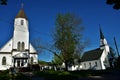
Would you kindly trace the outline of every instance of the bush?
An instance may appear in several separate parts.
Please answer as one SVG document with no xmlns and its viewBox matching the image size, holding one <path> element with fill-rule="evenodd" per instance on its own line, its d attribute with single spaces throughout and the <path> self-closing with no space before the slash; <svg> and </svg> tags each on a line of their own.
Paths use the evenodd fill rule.
<svg viewBox="0 0 120 80">
<path fill-rule="evenodd" d="M 8 80 L 10 78 L 9 71 L 10 70 L 4 70 L 6 71 L 1 71 L 0 74 L 0 80 Z"/>
<path fill-rule="evenodd" d="M 24 75 L 20 73 L 18 74 L 16 74 L 18 75 L 14 77 L 14 80 L 31 80 L 31 79 Z"/>
<path fill-rule="evenodd" d="M 24 75 L 20 73 L 14 74 L 9 74 L 9 70 L 4 70 L 6 71 L 1 71 L 0 74 L 0 80 L 31 80 L 31 79 Z"/>
<path fill-rule="evenodd" d="M 117 59 L 117 68 L 120 69 L 120 55 Z"/>
</svg>

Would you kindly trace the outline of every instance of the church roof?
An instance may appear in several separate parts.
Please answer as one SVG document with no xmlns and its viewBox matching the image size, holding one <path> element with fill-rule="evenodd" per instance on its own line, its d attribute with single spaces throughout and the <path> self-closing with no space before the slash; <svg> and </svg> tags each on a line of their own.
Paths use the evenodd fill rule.
<svg viewBox="0 0 120 80">
<path fill-rule="evenodd" d="M 12 48 L 12 38 L 0 49 L 0 53 L 9 52 L 11 52 Z"/>
<path fill-rule="evenodd" d="M 100 58 L 103 52 L 103 49 L 97 48 L 98 49 L 91 50 L 84 53 L 81 60 L 82 62 L 85 61 L 89 61 L 101 59 Z"/>
<path fill-rule="evenodd" d="M 27 18 L 23 9 L 24 8 L 21 8 L 16 17 L 17 18 L 23 18 L 27 19 Z"/>
<path fill-rule="evenodd" d="M 11 38 L 0 50 L 0 54 L 3 53 L 1 54 L 5 53 L 8 54 L 6 53 L 11 53 L 13 44 L 12 40 L 13 42 L 13 38 Z M 33 47 L 31 43 L 30 44 L 30 53 L 32 53 L 36 54 L 37 52 L 35 48 Z"/>
<path fill-rule="evenodd" d="M 37 53 L 36 49 L 33 47 L 31 43 L 30 44 L 30 53 Z"/>
</svg>

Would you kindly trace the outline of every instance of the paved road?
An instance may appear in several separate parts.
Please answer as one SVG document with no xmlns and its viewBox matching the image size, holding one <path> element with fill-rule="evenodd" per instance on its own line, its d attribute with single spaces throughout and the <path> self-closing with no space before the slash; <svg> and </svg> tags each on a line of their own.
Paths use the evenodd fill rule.
<svg viewBox="0 0 120 80">
<path fill-rule="evenodd" d="M 80 78 L 77 80 L 120 80 L 120 71 L 113 70 L 115 71 L 112 71 L 108 73 L 98 76 L 90 76 L 86 78 Z"/>
</svg>

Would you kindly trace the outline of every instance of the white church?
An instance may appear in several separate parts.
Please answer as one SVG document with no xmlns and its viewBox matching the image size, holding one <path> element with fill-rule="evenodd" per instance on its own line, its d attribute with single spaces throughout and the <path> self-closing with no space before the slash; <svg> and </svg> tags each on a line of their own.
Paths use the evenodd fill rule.
<svg viewBox="0 0 120 80">
<path fill-rule="evenodd" d="M 0 70 L 5 70 L 10 68 L 11 67 L 17 67 L 19 68 L 24 67 L 28 67 L 30 63 L 31 64 L 38 64 L 38 57 L 37 52 L 33 46 L 31 44 L 29 40 L 29 25 L 28 18 L 27 18 L 23 9 L 24 8 L 21 8 L 14 20 L 14 29 L 13 36 L 0 50 Z"/>
<path fill-rule="evenodd" d="M 100 27 L 100 47 L 96 49 L 91 50 L 84 53 L 81 60 L 81 64 L 82 68 L 80 69 L 87 70 L 104 70 L 113 66 L 114 64 L 114 59 L 111 52 L 110 47 L 107 42 L 107 41 L 104 36 Z"/>
</svg>

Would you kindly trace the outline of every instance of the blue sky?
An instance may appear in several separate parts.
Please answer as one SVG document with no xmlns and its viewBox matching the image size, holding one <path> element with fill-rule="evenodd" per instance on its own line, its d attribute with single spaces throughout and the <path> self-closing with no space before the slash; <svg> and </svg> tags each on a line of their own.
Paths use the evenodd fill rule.
<svg viewBox="0 0 120 80">
<path fill-rule="evenodd" d="M 8 5 L 5 6 L 1 5 L 0 6 L 0 47 L 1 47 L 12 37 L 13 33 L 13 29 L 14 25 L 13 26 L 15 16 L 16 16 L 21 7 L 21 3 L 24 3 L 24 10 L 27 16 L 29 21 L 30 37 L 30 41 L 35 40 L 33 39 L 39 38 L 43 41 L 45 42 L 52 43 L 52 40 L 51 35 L 53 30 L 55 26 L 55 20 L 58 13 L 66 13 L 68 12 L 73 13 L 82 18 L 82 26 L 86 27 L 83 33 L 84 39 L 90 39 L 90 43 L 86 48 L 85 50 L 90 50 L 99 47 L 99 24 L 101 25 L 103 33 L 107 40 L 109 45 L 113 47 L 113 48 L 115 47 L 114 44 L 113 37 L 115 36 L 117 41 L 118 43 L 118 47 L 120 50 L 120 44 L 118 41 L 120 41 L 120 28 L 119 30 L 120 24 L 120 10 L 114 10 L 111 5 L 107 5 L 106 2 L 106 0 L 8 0 Z M 40 54 L 39 57 L 40 60 L 51 61 L 51 59 L 54 57 L 48 52 L 44 52 Z"/>
</svg>

